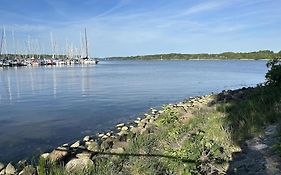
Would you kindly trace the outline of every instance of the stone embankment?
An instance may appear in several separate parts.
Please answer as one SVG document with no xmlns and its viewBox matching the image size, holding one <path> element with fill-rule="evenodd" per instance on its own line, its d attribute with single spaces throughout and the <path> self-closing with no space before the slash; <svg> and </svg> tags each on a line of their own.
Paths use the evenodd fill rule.
<svg viewBox="0 0 281 175">
<path fill-rule="evenodd" d="M 116 155 L 120 155 L 124 154 L 126 149 L 129 145 L 131 139 L 139 135 L 151 133 L 156 126 L 155 122 L 165 111 L 151 108 L 149 112 L 142 117 L 137 119 L 132 123 L 127 124 L 123 123 L 117 124 L 114 130 L 103 133 L 98 133 L 92 136 L 85 136 L 84 138 L 73 143 L 67 143 L 58 147 L 51 152 L 42 154 L 41 159 L 47 160 L 55 164 L 64 165 L 65 170 L 70 174 L 85 169 L 90 168 L 94 166 L 93 158 L 97 156 Z M 217 103 L 222 103 L 234 99 L 243 99 L 249 90 L 250 92 L 254 88 L 243 88 L 239 90 L 229 91 L 224 91 L 216 95 L 209 95 L 197 97 L 192 97 L 182 102 L 175 104 L 168 104 L 169 107 L 180 109 L 186 112 L 185 115 L 190 111 L 194 111 L 199 110 L 207 106 L 209 107 L 214 105 Z M 21 161 L 15 164 L 10 163 L 6 166 L 0 163 L 0 175 L 8 174 L 11 175 L 17 174 L 22 175 L 34 175 L 38 174 L 38 167 L 27 165 L 26 161 Z"/>
</svg>

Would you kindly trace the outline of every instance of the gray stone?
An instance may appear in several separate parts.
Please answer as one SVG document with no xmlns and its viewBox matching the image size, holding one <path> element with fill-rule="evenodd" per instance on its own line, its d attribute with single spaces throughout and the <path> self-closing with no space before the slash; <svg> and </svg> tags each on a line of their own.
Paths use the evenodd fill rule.
<svg viewBox="0 0 281 175">
<path fill-rule="evenodd" d="M 98 134 L 98 137 L 102 138 L 105 134 L 101 133 L 102 134 Z"/>
<path fill-rule="evenodd" d="M 91 159 L 91 158 L 93 154 L 89 152 L 85 151 L 84 151 L 81 153 L 76 154 L 76 157 L 80 159 Z"/>
<path fill-rule="evenodd" d="M 14 175 L 16 172 L 16 170 L 14 166 L 10 163 L 6 166 L 5 173 L 8 175 Z"/>
<path fill-rule="evenodd" d="M 47 159 L 50 153 L 44 153 L 40 156 L 44 159 Z"/>
<path fill-rule="evenodd" d="M 90 151 L 95 152 L 99 151 L 99 146 L 96 142 L 92 142 L 87 145 L 87 149 Z"/>
<path fill-rule="evenodd" d="M 86 142 L 90 140 L 90 136 L 85 136 L 83 139 L 84 142 Z"/>
<path fill-rule="evenodd" d="M 56 162 L 64 160 L 68 155 L 68 151 L 62 150 L 53 150 L 49 155 L 48 157 L 51 161 Z"/>
<path fill-rule="evenodd" d="M 121 129 L 121 131 L 127 131 L 129 128 L 127 126 L 123 126 Z"/>
<path fill-rule="evenodd" d="M 60 146 L 56 149 L 58 150 L 62 150 L 67 151 L 69 150 L 69 147 Z"/>
<path fill-rule="evenodd" d="M 5 175 L 5 168 L 1 170 L 0 171 L 0 175 Z"/>
<path fill-rule="evenodd" d="M 110 136 L 105 135 L 104 134 L 101 138 L 101 139 L 105 140 Z"/>
<path fill-rule="evenodd" d="M 81 142 L 79 141 L 77 141 L 70 146 L 72 148 L 78 148 L 79 147 Z"/>
<path fill-rule="evenodd" d="M 68 175 L 69 174 L 86 174 L 86 173 L 88 169 L 92 169 L 94 164 L 92 160 L 88 159 L 73 159 L 71 160 L 66 164 L 65 169 Z"/>
<path fill-rule="evenodd" d="M 141 130 L 141 128 L 135 127 L 131 128 L 130 131 L 134 134 L 140 134 Z"/>
<path fill-rule="evenodd" d="M 33 166 L 29 165 L 30 166 L 26 166 L 19 174 L 20 175 L 37 175 L 37 171 L 36 170 Z"/>
<path fill-rule="evenodd" d="M 5 165 L 0 162 L 0 171 L 5 168 Z"/>
<path fill-rule="evenodd" d="M 113 149 L 109 152 L 119 154 L 124 153 L 124 149 L 120 147 L 120 148 Z"/>
<path fill-rule="evenodd" d="M 112 139 L 108 139 L 104 141 L 103 141 L 101 145 L 101 149 L 104 150 L 108 150 L 106 149 L 112 148 L 113 144 L 113 140 Z"/>
<path fill-rule="evenodd" d="M 126 125 L 123 123 L 119 123 L 121 124 L 117 124 L 116 127 L 117 128 L 121 128 Z"/>
</svg>

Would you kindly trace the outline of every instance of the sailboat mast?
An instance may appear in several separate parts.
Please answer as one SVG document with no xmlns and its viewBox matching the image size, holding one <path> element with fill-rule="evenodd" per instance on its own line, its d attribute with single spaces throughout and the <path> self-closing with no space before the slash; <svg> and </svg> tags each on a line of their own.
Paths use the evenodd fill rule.
<svg viewBox="0 0 281 175">
<path fill-rule="evenodd" d="M 88 45 L 87 36 L 86 27 L 85 29 L 85 44 L 86 54 L 86 58 L 88 58 Z"/>
<path fill-rule="evenodd" d="M 4 39 L 4 28 L 2 31 L 1 41 L 0 46 L 0 58 L 2 54 L 3 41 Z"/>
<path fill-rule="evenodd" d="M 53 54 L 52 55 L 52 59 L 56 58 L 55 57 L 55 46 L 53 38 L 53 36 L 52 31 L 50 34 L 51 38 L 52 50 Z"/>
</svg>

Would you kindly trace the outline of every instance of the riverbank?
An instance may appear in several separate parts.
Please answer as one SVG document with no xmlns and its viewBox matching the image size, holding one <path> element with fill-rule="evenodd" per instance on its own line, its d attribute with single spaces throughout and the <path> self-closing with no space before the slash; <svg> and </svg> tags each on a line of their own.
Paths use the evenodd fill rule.
<svg viewBox="0 0 281 175">
<path fill-rule="evenodd" d="M 230 165 L 237 165 L 236 155 L 242 155 L 244 147 L 243 146 L 246 140 L 265 135 L 267 126 L 270 125 L 278 126 L 278 118 L 281 112 L 280 107 L 281 91 L 279 87 L 265 86 L 259 86 L 255 88 L 246 88 L 230 91 L 223 91 L 222 93 L 191 98 L 179 103 L 163 106 L 162 110 L 151 109 L 147 114 L 131 123 L 121 123 L 116 125 L 116 129 L 106 133 L 101 133 L 91 136 L 86 136 L 82 139 L 74 143 L 65 144 L 60 146 L 51 152 L 42 154 L 40 160 L 32 166 L 27 166 L 23 161 L 16 164 L 9 164 L 8 166 L 0 165 L 1 172 L 17 173 L 32 172 L 42 174 L 67 174 L 76 172 L 84 174 L 159 174 L 167 173 L 185 174 L 235 174 L 240 167 Z M 265 163 L 257 173 L 270 172 L 274 174 L 279 173 L 280 162 L 276 162 L 275 166 L 267 167 Z M 270 145 L 266 145 L 266 148 L 273 147 L 280 152 L 280 138 L 276 136 Z M 267 161 L 260 161 L 261 164 Z"/>
</svg>

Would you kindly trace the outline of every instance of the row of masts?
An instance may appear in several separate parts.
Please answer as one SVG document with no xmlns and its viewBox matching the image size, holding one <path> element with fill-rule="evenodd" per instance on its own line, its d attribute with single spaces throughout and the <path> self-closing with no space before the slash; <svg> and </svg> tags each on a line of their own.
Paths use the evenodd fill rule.
<svg viewBox="0 0 281 175">
<path fill-rule="evenodd" d="M 27 39 L 27 40 L 23 42 L 22 46 L 26 47 L 20 52 L 19 53 L 18 41 L 16 40 L 14 31 L 11 32 L 12 37 L 13 49 L 9 49 L 15 51 L 8 53 L 7 42 L 7 37 L 5 28 L 4 27 L 1 33 L 0 48 L 0 59 L 10 59 L 17 58 L 28 59 L 26 58 L 40 59 L 45 56 L 51 54 L 44 54 L 44 47 L 42 42 L 41 41 L 40 43 L 38 39 L 32 39 L 29 35 Z M 51 50 L 52 54 L 51 59 L 81 59 L 86 60 L 90 59 L 89 55 L 88 46 L 87 32 L 85 27 L 84 33 L 84 37 L 81 32 L 80 35 L 80 49 L 76 47 L 75 46 L 75 45 L 67 40 L 66 39 L 64 53 L 59 53 L 59 48 L 58 43 L 55 39 L 52 32 L 50 34 L 51 46 Z"/>
</svg>

